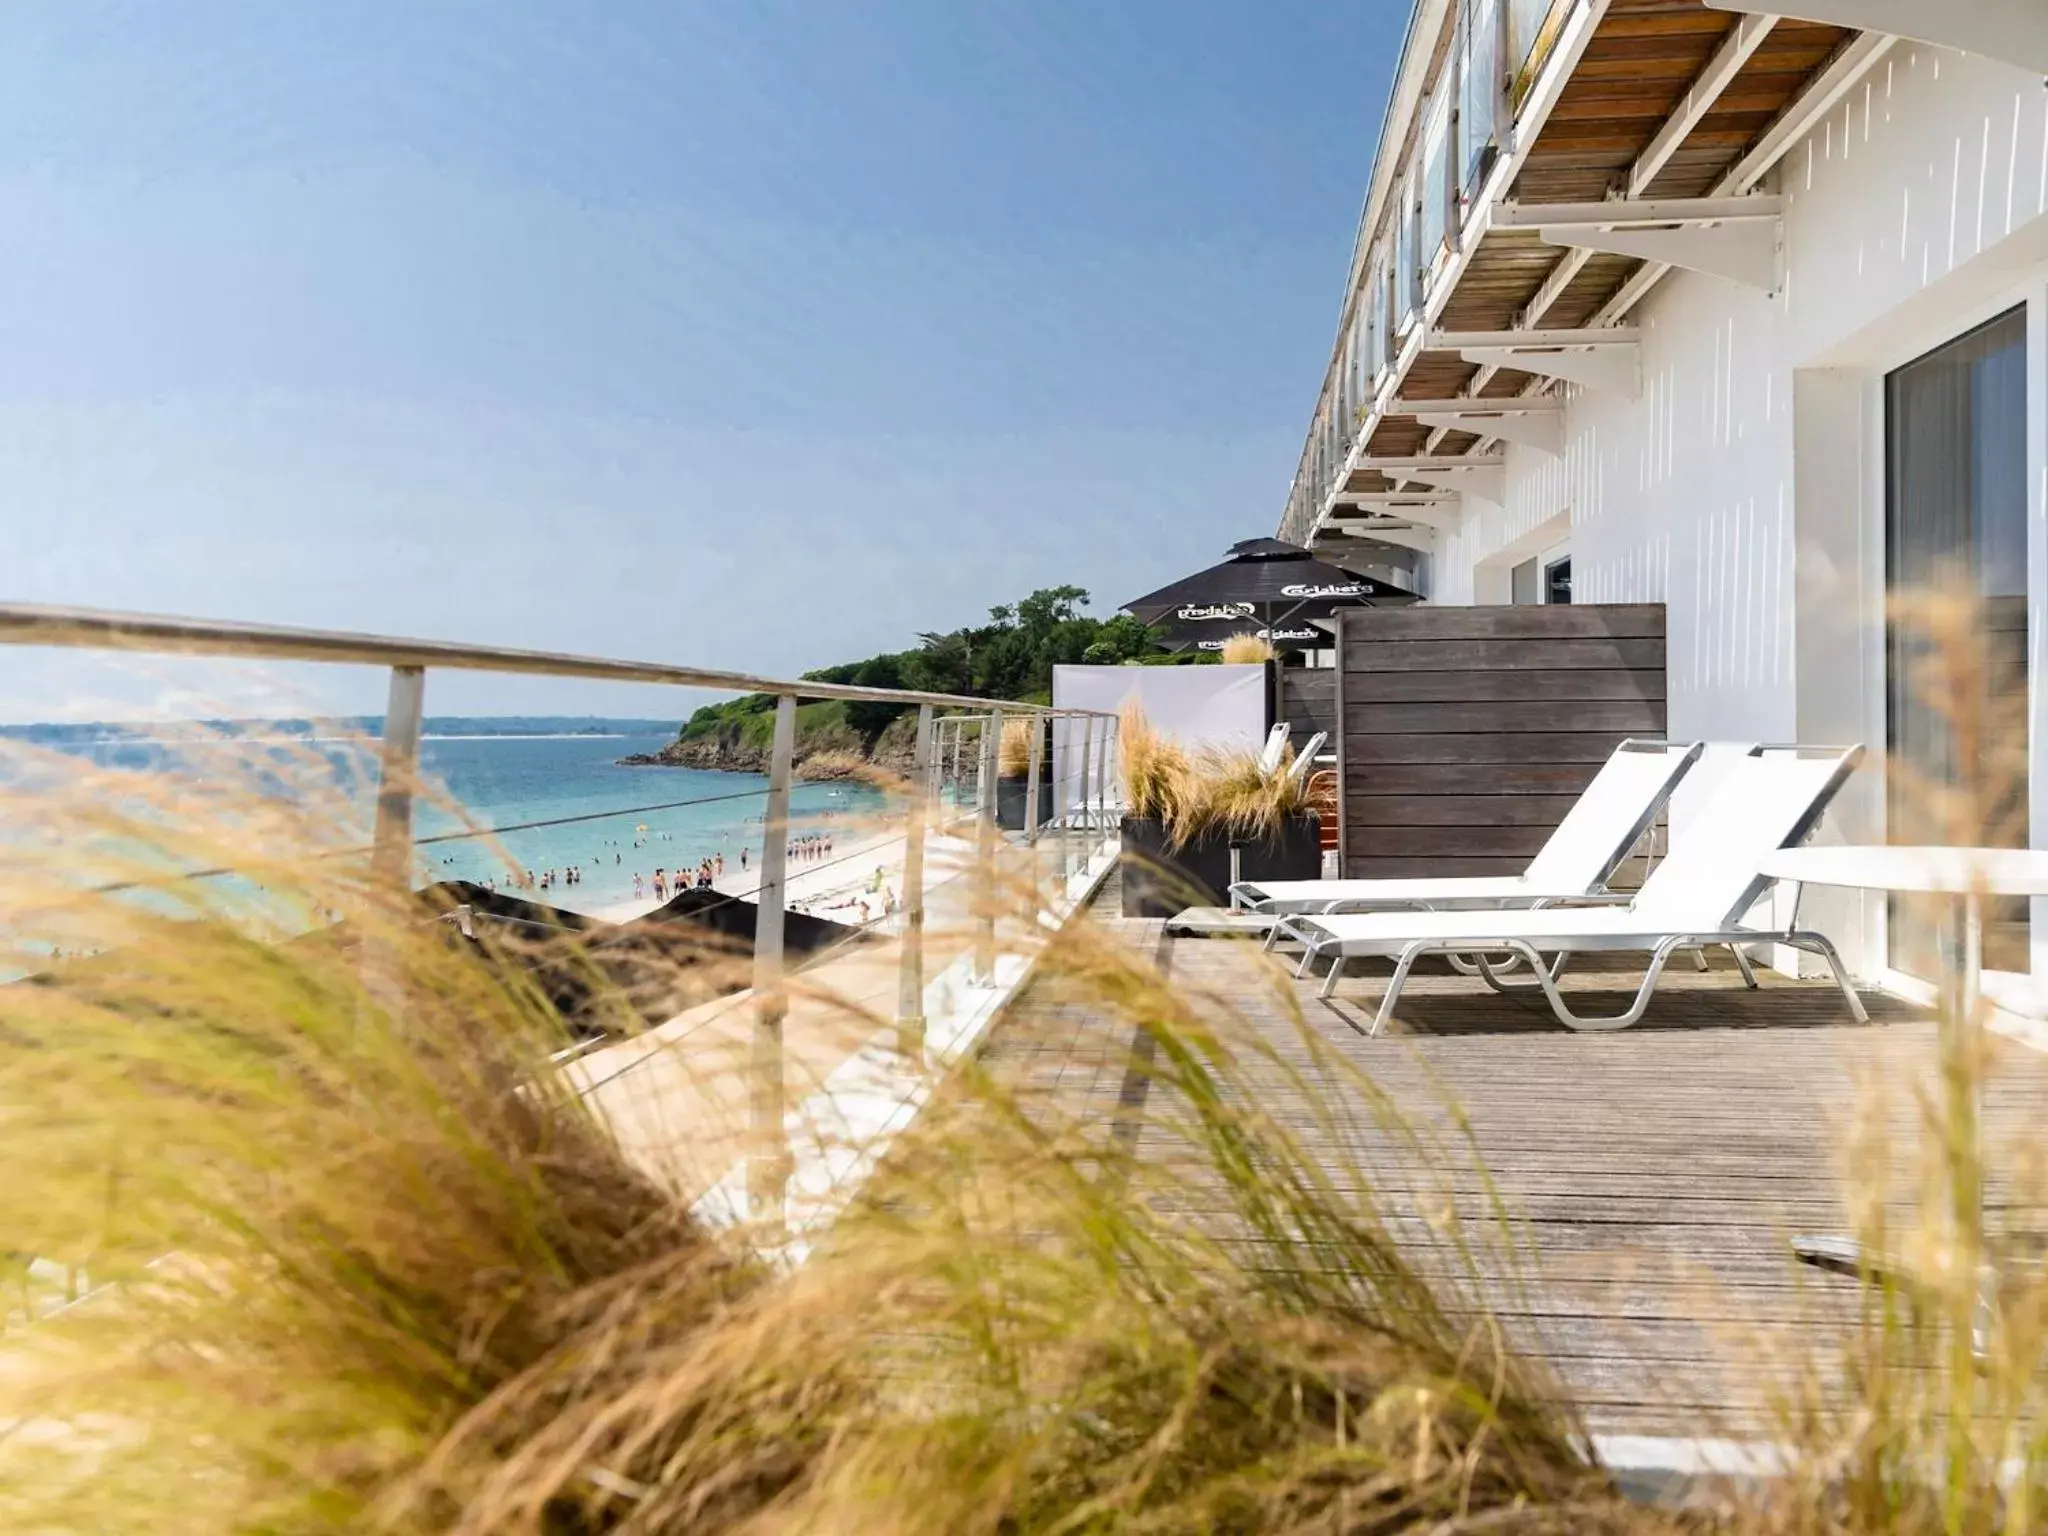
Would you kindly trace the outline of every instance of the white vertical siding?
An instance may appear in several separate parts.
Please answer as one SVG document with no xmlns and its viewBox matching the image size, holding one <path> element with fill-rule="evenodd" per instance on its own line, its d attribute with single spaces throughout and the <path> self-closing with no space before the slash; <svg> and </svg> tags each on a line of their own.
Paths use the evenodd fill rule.
<svg viewBox="0 0 2048 1536">
<path fill-rule="evenodd" d="M 1671 728 L 1677 734 L 1789 740 L 1798 734 L 1795 600 L 1794 368 L 1848 364 L 1887 368 L 1932 345 L 2048 265 L 2048 95 L 2038 79 L 2006 65 L 1899 43 L 1782 164 L 1789 280 L 1775 298 L 1690 272 L 1670 273 L 1632 318 L 1643 330 L 1643 395 L 1636 402 L 1574 388 L 1567 407 L 1564 458 L 1510 448 L 1506 506 L 1474 503 L 1462 529 L 1441 539 L 1433 566 L 1437 602 L 1487 600 L 1486 571 L 1529 552 L 1518 544 L 1560 513 L 1568 513 L 1575 595 L 1582 602 L 1662 601 L 1669 605 Z M 1839 472 L 1854 481 L 1869 443 L 1849 442 Z M 1868 515 L 1868 505 L 1844 497 L 1839 516 Z"/>
</svg>

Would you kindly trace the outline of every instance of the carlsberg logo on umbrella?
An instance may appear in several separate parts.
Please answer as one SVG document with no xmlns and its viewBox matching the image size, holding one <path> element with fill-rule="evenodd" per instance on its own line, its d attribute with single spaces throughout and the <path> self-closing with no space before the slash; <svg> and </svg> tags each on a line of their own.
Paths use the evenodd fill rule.
<svg viewBox="0 0 2048 1536">
<path fill-rule="evenodd" d="M 1256 638 L 1263 639 L 1275 644 L 1288 641 L 1321 639 L 1320 632 L 1311 627 L 1291 629 L 1287 628 L 1259 629 L 1251 632 Z M 1197 648 L 1206 651 L 1221 650 L 1227 642 L 1221 639 L 1208 639 L 1197 642 Z"/>
<path fill-rule="evenodd" d="M 1281 596 L 1293 599 L 1346 597 L 1357 596 L 1366 593 L 1369 589 L 1364 583 L 1346 584 L 1294 584 L 1281 587 Z"/>
<path fill-rule="evenodd" d="M 1256 611 L 1252 603 L 1222 603 L 1218 604 L 1182 606 L 1174 615 L 1182 621 L 1223 620 L 1249 617 Z"/>
</svg>

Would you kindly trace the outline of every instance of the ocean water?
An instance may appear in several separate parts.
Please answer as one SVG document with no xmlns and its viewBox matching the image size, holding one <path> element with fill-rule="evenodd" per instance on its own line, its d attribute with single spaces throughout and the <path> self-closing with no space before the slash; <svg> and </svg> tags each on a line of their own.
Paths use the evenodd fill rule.
<svg viewBox="0 0 2048 1536">
<path fill-rule="evenodd" d="M 764 775 L 669 767 L 621 766 L 619 757 L 655 751 L 668 736 L 427 738 L 422 745 L 422 766 L 477 824 L 496 828 L 575 816 L 597 819 L 502 833 L 497 839 L 426 845 L 420 855 L 427 878 L 505 879 L 508 856 L 515 866 L 536 872 L 579 865 L 585 878 L 576 886 L 553 888 L 548 897 L 568 907 L 589 908 L 631 898 L 634 872 L 650 879 L 655 868 L 694 870 L 700 859 L 723 852 L 730 876 L 744 847 L 754 868 L 761 852 L 767 780 Z M 790 793 L 793 832 L 854 828 L 887 807 L 883 793 L 864 785 L 797 783 Z M 443 809 L 429 805 L 421 810 L 415 832 L 422 840 L 460 827 Z"/>
<path fill-rule="evenodd" d="M 730 880 L 745 848 L 750 868 L 759 866 L 768 779 L 758 774 L 619 764 L 620 757 L 658 750 L 672 733 L 616 735 L 426 735 L 420 748 L 429 790 L 416 809 L 415 837 L 422 840 L 492 828 L 496 837 L 460 836 L 418 848 L 417 879 L 495 880 L 502 889 L 513 871 L 582 869 L 578 885 L 554 884 L 547 897 L 561 906 L 587 910 L 630 899 L 636 872 L 649 882 L 655 869 L 694 871 L 700 860 L 723 852 Z M 53 739 L 38 745 L 110 767 L 256 785 L 288 797 L 305 791 L 310 775 L 348 789 L 359 836 L 367 838 L 374 797 L 374 767 L 361 739 L 297 734 L 283 737 L 170 741 L 145 737 Z M 864 831 L 889 803 L 883 792 L 856 783 L 797 783 L 791 790 L 791 832 Z"/>
</svg>

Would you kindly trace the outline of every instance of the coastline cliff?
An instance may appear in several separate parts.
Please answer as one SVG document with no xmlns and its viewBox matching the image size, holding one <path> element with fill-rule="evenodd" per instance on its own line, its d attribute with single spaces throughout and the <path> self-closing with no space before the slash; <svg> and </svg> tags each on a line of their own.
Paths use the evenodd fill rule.
<svg viewBox="0 0 2048 1536">
<path fill-rule="evenodd" d="M 866 740 L 844 720 L 842 708 L 829 704 L 800 706 L 793 762 L 796 778 L 812 781 L 907 778 L 913 765 L 915 720 L 911 715 L 892 721 L 871 740 Z M 634 753 L 618 760 L 622 765 L 675 767 L 761 773 L 768 772 L 771 742 L 769 729 L 754 728 L 754 719 L 685 726 L 676 738 L 653 753 Z M 764 728 L 771 725 L 772 716 L 758 716 Z"/>
</svg>

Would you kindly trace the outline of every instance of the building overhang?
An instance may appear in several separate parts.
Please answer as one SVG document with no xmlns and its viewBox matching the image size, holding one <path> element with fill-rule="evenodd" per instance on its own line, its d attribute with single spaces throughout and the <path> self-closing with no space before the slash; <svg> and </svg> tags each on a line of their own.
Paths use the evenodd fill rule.
<svg viewBox="0 0 2048 1536">
<path fill-rule="evenodd" d="M 1532 59 L 1506 58 L 1513 86 L 1494 149 L 1455 201 L 1441 249 L 1421 253 L 1412 316 L 1388 329 L 1382 361 L 1355 355 L 1372 283 L 1387 281 L 1378 249 L 1392 235 L 1401 200 L 1383 198 L 1389 155 L 1410 177 L 1426 139 L 1432 84 L 1388 130 L 1368 217 L 1382 222 L 1362 232 L 1337 348 L 1281 530 L 1304 543 L 1366 495 L 1423 487 L 1497 500 L 1504 493 L 1503 444 L 1549 454 L 1562 452 L 1561 388 L 1641 395 L 1641 363 L 1631 313 L 1673 268 L 1771 292 L 1783 285 L 1782 202 L 1765 180 L 1778 159 L 1883 56 L 1894 12 L 1929 17 L 1918 30 L 1953 30 L 1934 11 L 1971 11 L 1978 50 L 2028 63 L 2048 11 L 2038 0 L 1975 0 L 1936 9 L 1919 0 L 1785 0 L 1798 16 L 1746 12 L 1728 0 L 1556 0 Z M 1439 13 L 1438 68 L 1453 68 L 1466 42 L 1452 14 Z M 1956 35 L 1929 40 L 1972 46 Z"/>
</svg>

